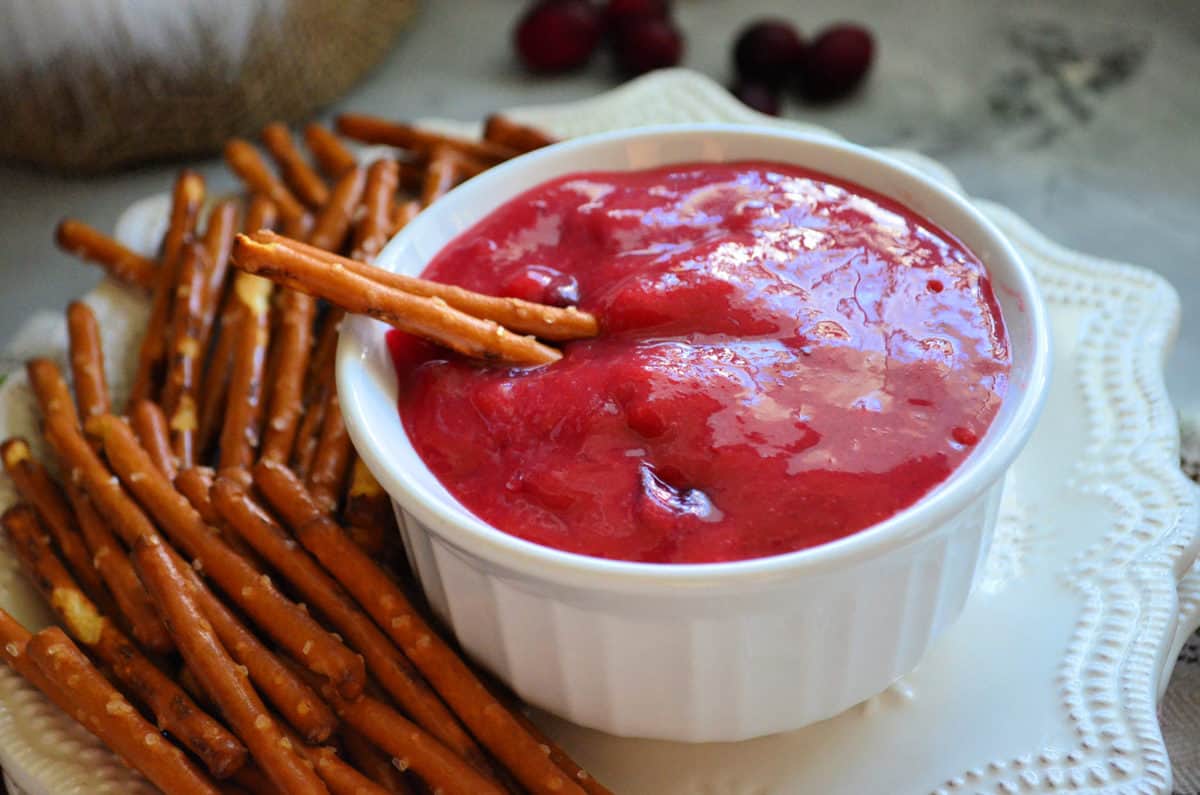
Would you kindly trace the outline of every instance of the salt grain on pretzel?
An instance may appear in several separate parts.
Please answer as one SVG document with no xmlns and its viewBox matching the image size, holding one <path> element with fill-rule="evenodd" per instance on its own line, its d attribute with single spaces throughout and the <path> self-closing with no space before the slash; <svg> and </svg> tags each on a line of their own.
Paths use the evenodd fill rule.
<svg viewBox="0 0 1200 795">
<path fill-rule="evenodd" d="M 223 715 L 249 749 L 256 763 L 280 790 L 291 795 L 317 795 L 328 791 L 317 776 L 294 749 L 281 742 L 285 736 L 251 685 L 246 675 L 239 670 L 218 638 L 210 622 L 200 608 L 191 585 L 175 567 L 174 562 L 161 541 L 152 537 L 143 537 L 133 548 L 135 566 L 169 628 L 184 659 L 203 688 L 218 705 Z"/>
<path fill-rule="evenodd" d="M 387 145 L 412 151 L 424 156 L 429 156 L 434 148 L 440 145 L 490 164 L 495 164 L 516 156 L 518 152 L 512 148 L 488 141 L 475 141 L 434 132 L 411 125 L 360 114 L 343 114 L 337 118 L 337 130 L 348 137 L 367 143 Z"/>
<path fill-rule="evenodd" d="M 284 290 L 280 320 L 275 336 L 277 356 L 274 372 L 269 385 L 270 392 L 260 456 L 286 463 L 293 445 L 303 408 L 303 395 L 304 381 L 313 347 L 313 323 L 316 312 L 316 302 L 311 296 L 292 290 Z"/>
<path fill-rule="evenodd" d="M 304 159 L 294 142 L 291 134 L 286 125 L 278 122 L 265 126 L 261 132 L 262 142 L 274 159 L 285 182 L 297 197 L 311 208 L 319 208 L 329 200 L 329 189 L 323 180 Z"/>
<path fill-rule="evenodd" d="M 329 177 L 336 180 L 358 164 L 354 155 L 335 134 L 319 124 L 311 123 L 305 127 L 304 135 L 307 146 L 323 172 Z"/>
<path fill-rule="evenodd" d="M 501 114 L 491 114 L 485 122 L 483 136 L 484 140 L 490 141 L 508 147 L 521 153 L 526 153 L 555 143 L 556 139 L 541 130 L 531 126 L 520 124 Z"/>
<path fill-rule="evenodd" d="M 380 158 L 373 162 L 368 169 L 365 188 L 362 197 L 363 213 L 355 228 L 351 249 L 351 258 L 369 262 L 376 256 L 391 236 L 394 201 L 399 182 L 399 164 L 392 158 Z"/>
<path fill-rule="evenodd" d="M 365 185 L 366 177 L 363 169 L 357 166 L 344 174 L 336 183 L 328 201 L 323 205 L 315 218 L 313 228 L 308 238 L 309 243 L 315 247 L 331 251 L 339 251 L 348 234 Z"/>
<path fill-rule="evenodd" d="M 273 202 L 282 217 L 287 218 L 303 215 L 305 207 L 271 170 L 253 145 L 242 139 L 235 138 L 226 143 L 224 153 L 226 162 L 235 173 L 243 180 L 253 193 L 262 194 Z"/>
<path fill-rule="evenodd" d="M 30 509 L 18 505 L 4 514 L 1 521 L 24 568 L 66 630 L 112 672 L 113 676 L 136 701 L 145 705 L 163 731 L 169 732 L 194 753 L 216 778 L 226 778 L 245 762 L 245 749 L 239 741 L 218 723 L 198 708 L 182 689 L 149 660 L 87 599 L 49 545 Z"/>
<path fill-rule="evenodd" d="M 161 404 L 168 419 L 172 449 L 180 467 L 189 467 L 194 463 L 196 456 L 196 438 L 199 423 L 197 400 L 199 373 L 204 352 L 202 347 L 204 304 L 207 287 L 208 268 L 203 247 L 198 242 L 186 245 L 181 256 L 168 342 L 168 368 L 162 393 Z"/>
<path fill-rule="evenodd" d="M 68 305 L 67 318 L 69 341 L 69 358 L 79 414 L 84 417 L 107 413 L 111 407 L 104 367 L 104 360 L 99 327 L 93 312 L 87 304 L 81 301 L 73 301 Z"/>
<path fill-rule="evenodd" d="M 540 745 L 515 719 L 413 607 L 404 593 L 379 566 L 362 552 L 335 522 L 325 515 L 294 474 L 279 465 L 264 461 L 255 468 L 255 482 L 273 509 L 292 527 L 299 541 L 362 606 L 389 635 L 479 741 L 535 795 L 581 795 L 585 792 L 548 758 Z M 345 719 L 377 743 L 378 739 L 343 714 Z"/>
<path fill-rule="evenodd" d="M 311 255 L 311 246 L 306 250 L 280 245 L 279 238 L 258 233 L 254 239 L 241 234 L 235 244 L 234 265 L 243 271 L 264 275 L 281 284 L 325 299 L 348 312 L 370 315 L 397 328 L 443 345 L 467 356 L 526 365 L 549 364 L 561 358 L 561 353 L 532 338 L 512 333 L 497 323 L 466 314 L 449 306 L 444 299 L 424 297 L 390 287 L 342 267 L 330 267 L 327 259 Z"/>
<path fill-rule="evenodd" d="M 156 264 L 154 260 L 143 256 L 129 249 L 114 239 L 105 235 L 87 224 L 74 219 L 63 219 L 56 229 L 56 241 L 60 248 L 86 261 L 98 264 L 119 282 L 147 290 L 152 288 L 155 280 Z"/>
</svg>

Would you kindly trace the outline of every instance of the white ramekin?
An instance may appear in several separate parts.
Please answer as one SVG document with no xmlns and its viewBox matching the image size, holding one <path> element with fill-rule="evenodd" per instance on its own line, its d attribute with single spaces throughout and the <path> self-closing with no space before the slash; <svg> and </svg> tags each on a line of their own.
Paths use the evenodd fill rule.
<svg viewBox="0 0 1200 795">
<path fill-rule="evenodd" d="M 446 243 L 509 198 L 554 177 L 577 171 L 636 169 L 683 162 L 758 159 L 798 164 L 855 182 L 898 200 L 955 235 L 983 260 L 991 274 L 1011 341 L 1013 363 L 1009 391 L 994 424 L 973 453 L 950 478 L 914 506 L 871 528 L 827 545 L 774 557 L 721 564 L 661 565 L 602 560 L 543 547 L 500 532 L 462 508 L 418 458 L 398 418 L 395 375 L 384 344 L 385 325 L 360 316 L 345 322 L 338 352 L 337 378 L 343 412 L 356 448 L 397 505 L 406 549 L 434 610 L 449 624 L 465 649 L 530 703 L 577 723 L 615 734 L 685 741 L 730 741 L 794 729 L 837 713 L 885 688 L 914 667 L 933 640 L 959 615 L 988 549 L 1006 472 L 1030 434 L 1046 395 L 1050 345 L 1044 309 L 1030 272 L 998 230 L 963 198 L 908 168 L 860 147 L 771 129 L 724 125 L 689 125 L 631 130 L 568 141 L 501 165 L 459 187 L 423 213 L 383 250 L 377 263 L 385 269 L 417 274 Z"/>
</svg>

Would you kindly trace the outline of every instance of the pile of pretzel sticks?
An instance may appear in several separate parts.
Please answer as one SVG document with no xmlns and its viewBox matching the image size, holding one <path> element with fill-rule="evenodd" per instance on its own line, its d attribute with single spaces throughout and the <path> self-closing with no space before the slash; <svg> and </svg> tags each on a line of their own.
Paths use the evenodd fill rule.
<svg viewBox="0 0 1200 795">
<path fill-rule="evenodd" d="M 151 310 L 127 404 L 115 406 L 107 385 L 99 322 L 84 302 L 67 308 L 70 382 L 53 360 L 31 360 L 26 370 L 41 413 L 43 436 L 58 465 L 38 460 L 26 439 L 12 438 L 0 445 L 0 456 L 21 500 L 1 517 L 11 548 L 55 615 L 58 624 L 32 634 L 0 609 L 0 657 L 165 793 L 200 793 L 544 793 L 558 795 L 607 792 L 540 733 L 499 688 L 485 682 L 439 633 L 417 603 L 402 560 L 382 564 L 398 545 L 387 495 L 353 454 L 333 387 L 333 354 L 343 310 L 366 311 L 326 285 L 336 263 L 352 262 L 362 278 L 379 279 L 363 269 L 391 235 L 456 183 L 508 158 L 550 142 L 544 135 L 496 116 L 482 141 L 461 140 L 378 119 L 345 115 L 337 125 L 344 136 L 397 148 L 364 169 L 341 138 L 317 125 L 305 130 L 312 167 L 283 125 L 268 126 L 261 139 L 276 168 L 248 141 L 230 141 L 225 159 L 247 187 L 246 195 L 209 202 L 201 176 L 184 170 L 175 181 L 169 223 L 156 258 L 143 257 L 77 220 L 61 223 L 58 243 L 150 297 Z M 491 336 L 554 339 L 552 327 L 585 337 L 595 321 L 582 312 L 506 303 L 499 320 L 478 307 L 482 297 L 392 278 L 381 285 L 513 332 Z M 315 278 L 295 277 L 296 256 L 323 263 Z M 512 359 L 506 348 L 471 355 Z M 444 328 L 413 329 L 437 341 Z"/>
</svg>

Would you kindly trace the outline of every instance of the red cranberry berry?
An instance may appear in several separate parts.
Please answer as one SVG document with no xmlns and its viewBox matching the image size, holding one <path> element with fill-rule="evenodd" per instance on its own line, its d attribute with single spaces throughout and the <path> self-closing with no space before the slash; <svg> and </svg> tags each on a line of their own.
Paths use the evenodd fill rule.
<svg viewBox="0 0 1200 795">
<path fill-rule="evenodd" d="M 737 38 L 734 48 L 734 62 L 738 76 L 743 80 L 777 87 L 782 85 L 793 77 L 802 64 L 805 48 L 801 36 L 792 24 L 783 19 L 763 19 L 744 28 Z"/>
<path fill-rule="evenodd" d="M 594 53 L 602 34 L 603 21 L 599 12 L 588 0 L 542 0 L 533 5 L 519 21 L 514 33 L 514 42 L 522 63 L 531 71 L 546 73 L 564 72 L 584 65 Z"/>
<path fill-rule="evenodd" d="M 615 53 L 621 71 L 631 76 L 642 74 L 656 69 L 674 66 L 680 62 L 684 51 L 684 38 L 678 29 L 668 20 L 649 18 L 634 21 L 616 30 Z"/>
<path fill-rule="evenodd" d="M 629 23 L 648 18 L 667 20 L 671 19 L 671 5 L 669 0 L 609 0 L 605 9 L 605 21 L 610 30 L 617 30 Z"/>
<path fill-rule="evenodd" d="M 780 100 L 778 90 L 764 83 L 741 80 L 734 84 L 729 91 L 744 104 L 758 112 L 774 116 L 778 116 L 780 112 Z"/>
<path fill-rule="evenodd" d="M 801 78 L 801 89 L 806 98 L 816 101 L 829 101 L 846 96 L 858 87 L 870 69 L 874 54 L 874 42 L 870 32 L 858 25 L 844 24 L 829 28 L 814 39 L 806 50 Z"/>
</svg>

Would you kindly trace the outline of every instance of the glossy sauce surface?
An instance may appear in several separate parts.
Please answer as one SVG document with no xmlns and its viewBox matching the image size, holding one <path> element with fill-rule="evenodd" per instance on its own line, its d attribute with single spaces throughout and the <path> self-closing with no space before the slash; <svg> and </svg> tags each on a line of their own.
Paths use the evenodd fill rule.
<svg viewBox="0 0 1200 795">
<path fill-rule="evenodd" d="M 684 164 L 638 172 L 576 174 L 544 184 L 500 207 L 447 246 L 427 267 L 425 276 L 480 291 L 561 304 L 574 302 L 599 316 L 604 330 L 598 339 L 568 343 L 562 361 L 536 369 L 501 369 L 463 360 L 395 331 L 389 338 L 400 381 L 400 414 L 417 451 L 451 493 L 473 513 L 503 531 L 547 546 L 600 557 L 667 563 L 728 561 L 783 553 L 831 541 L 870 526 L 916 501 L 949 475 L 989 428 L 1005 392 L 1010 351 L 983 264 L 959 242 L 893 201 L 811 171 L 776 163 Z"/>
</svg>

